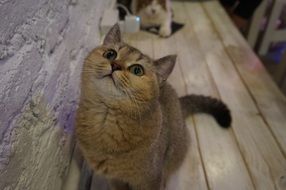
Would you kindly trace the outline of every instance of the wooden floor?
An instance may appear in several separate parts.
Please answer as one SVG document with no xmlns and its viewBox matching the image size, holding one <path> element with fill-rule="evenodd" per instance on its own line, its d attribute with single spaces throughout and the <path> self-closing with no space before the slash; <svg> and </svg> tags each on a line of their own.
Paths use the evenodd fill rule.
<svg viewBox="0 0 286 190">
<path fill-rule="evenodd" d="M 161 39 L 155 35 L 144 32 L 138 34 L 125 36 L 128 42 L 152 57 L 157 58 L 170 54 L 178 53 L 178 60 L 174 71 L 169 81 L 175 88 L 180 95 L 194 93 L 214 96 L 223 100 L 231 108 L 233 120 L 232 128 L 228 130 L 221 129 L 210 116 L 202 115 L 196 115 L 186 121 L 192 137 L 189 154 L 183 166 L 178 175 L 178 183 L 169 189 L 177 190 L 251 190 L 255 189 L 272 190 L 286 190 L 286 99 L 272 80 L 259 60 L 226 15 L 224 11 L 216 1 L 205 1 L 201 3 L 188 2 L 172 2 L 175 16 L 174 20 L 185 24 L 184 28 L 167 39 Z"/>
</svg>

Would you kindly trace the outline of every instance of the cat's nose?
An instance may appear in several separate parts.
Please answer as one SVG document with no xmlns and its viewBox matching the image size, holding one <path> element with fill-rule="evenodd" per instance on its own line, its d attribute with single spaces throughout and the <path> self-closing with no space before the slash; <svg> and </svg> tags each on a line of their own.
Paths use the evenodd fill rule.
<svg viewBox="0 0 286 190">
<path fill-rule="evenodd" d="M 122 70 L 122 67 L 118 64 L 114 62 L 111 63 L 112 72 L 116 71 L 117 70 Z"/>
<path fill-rule="evenodd" d="M 155 9 L 151 9 L 152 14 L 155 14 L 156 12 L 156 10 Z"/>
</svg>

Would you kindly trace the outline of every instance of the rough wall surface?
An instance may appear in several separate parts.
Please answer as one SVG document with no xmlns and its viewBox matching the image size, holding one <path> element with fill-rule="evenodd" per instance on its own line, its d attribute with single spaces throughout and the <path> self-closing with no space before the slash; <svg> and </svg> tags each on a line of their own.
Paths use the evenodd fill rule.
<svg viewBox="0 0 286 190">
<path fill-rule="evenodd" d="M 61 189 L 62 183 L 65 177 L 70 160 L 71 144 L 73 132 L 73 120 L 79 94 L 79 77 L 83 58 L 89 51 L 99 43 L 99 22 L 103 9 L 109 4 L 110 0 L 0 0 L 0 190 L 54 190 Z"/>
</svg>

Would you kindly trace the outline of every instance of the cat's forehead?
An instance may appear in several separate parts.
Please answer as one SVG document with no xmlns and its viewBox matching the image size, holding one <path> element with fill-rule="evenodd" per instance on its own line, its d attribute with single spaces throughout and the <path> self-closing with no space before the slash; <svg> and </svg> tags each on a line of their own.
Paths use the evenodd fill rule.
<svg viewBox="0 0 286 190">
<path fill-rule="evenodd" d="M 146 55 L 136 48 L 125 43 L 121 43 L 117 44 L 112 45 L 114 46 L 105 47 L 108 49 L 115 49 L 113 50 L 117 51 L 119 57 L 124 58 L 132 59 L 136 61 L 143 60 L 151 61 L 151 59 Z"/>
<path fill-rule="evenodd" d="M 131 62 L 135 62 L 143 64 L 146 66 L 148 65 L 152 65 L 152 59 L 148 56 L 144 54 L 140 51 L 132 46 L 127 45 L 125 46 L 121 46 L 121 50 L 120 48 L 119 53 L 120 58 L 126 61 Z"/>
<path fill-rule="evenodd" d="M 120 44 L 118 48 L 118 52 L 122 53 L 123 54 L 132 54 L 137 55 L 142 54 L 139 50 L 134 47 L 131 46 L 127 44 L 122 44 L 124 43 Z"/>
</svg>

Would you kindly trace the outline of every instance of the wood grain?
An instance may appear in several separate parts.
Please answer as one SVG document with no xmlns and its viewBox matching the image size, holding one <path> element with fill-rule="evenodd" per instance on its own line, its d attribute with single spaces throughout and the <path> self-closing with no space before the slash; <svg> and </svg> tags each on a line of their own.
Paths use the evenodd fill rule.
<svg viewBox="0 0 286 190">
<path fill-rule="evenodd" d="M 195 129 L 194 122 L 192 117 L 190 117 L 186 120 L 186 124 L 189 130 L 191 140 L 190 142 L 188 154 L 187 153 L 186 159 L 183 164 L 179 171 L 177 183 L 177 187 L 176 185 L 175 188 L 171 188 L 168 190 L 175 190 L 173 189 L 182 190 L 188 190 L 192 189 L 197 190 L 206 190 L 208 189 L 208 185 L 206 179 L 204 169 L 201 158 L 199 145 L 197 141 L 197 135 L 195 131 Z"/>
<path fill-rule="evenodd" d="M 231 38 L 232 33 L 224 33 L 220 34 L 215 28 L 226 24 L 229 28 L 234 27 L 227 18 L 223 10 L 218 6 L 212 9 L 205 8 L 208 15 L 207 17 L 201 17 L 200 22 L 199 22 L 194 18 L 198 13 L 194 11 L 205 11 L 197 4 L 196 8 L 193 6 L 193 11 L 188 11 L 190 18 L 195 28 L 202 49 L 205 53 L 207 62 L 215 80 L 219 91 L 222 97 L 228 104 L 232 110 L 234 119 L 233 128 L 241 150 L 246 161 L 256 188 L 257 189 L 279 189 L 278 184 L 279 178 L 285 173 L 285 160 L 274 138 L 268 128 L 254 102 L 248 90 L 234 66 L 232 61 L 229 56 L 224 45 L 220 40 L 227 37 Z M 220 23 L 213 24 L 217 10 L 222 18 L 216 20 L 216 21 L 220 20 Z M 212 1 L 203 3 L 203 7 L 210 7 L 217 4 Z M 248 64 L 252 64 L 249 59 Z M 186 6 L 190 9 L 191 5 Z M 221 35 L 219 39 L 218 33 Z M 258 75 L 258 81 L 260 76 Z"/>
<path fill-rule="evenodd" d="M 205 8 L 212 17 L 212 21 L 215 26 L 220 38 L 221 42 L 224 44 L 225 50 L 233 61 L 235 67 L 242 78 L 259 110 L 269 126 L 270 129 L 274 134 L 284 154 L 285 157 L 286 153 L 286 132 L 285 128 L 286 124 L 286 119 L 285 115 L 286 111 L 286 98 L 277 86 L 265 69 L 261 62 L 257 57 L 243 38 L 234 28 L 227 24 L 222 24 L 230 22 L 229 19 L 223 16 L 223 12 L 221 8 L 218 4 L 214 2 L 204 4 Z"/>
<path fill-rule="evenodd" d="M 217 125 L 211 117 L 204 115 L 195 116 L 195 122 L 201 151 L 208 181 L 210 189 L 253 189 L 253 186 L 239 149 L 234 138 L 231 130 L 223 130 Z M 216 85 L 213 80 L 204 56 L 205 56 L 204 52 L 199 47 L 197 35 L 194 31 L 194 27 L 187 14 L 187 12 L 193 11 L 193 9 L 185 9 L 185 5 L 173 3 L 173 7 L 178 17 L 180 16 L 179 20 L 186 23 L 185 27 L 180 34 L 177 34 L 178 38 L 176 41 L 178 44 L 177 48 L 182 54 L 179 53 L 181 62 L 183 66 L 184 76 L 187 78 L 191 78 L 191 83 L 187 83 L 188 90 L 192 93 L 196 93 L 214 96 L 219 98 L 219 94 Z M 197 21 L 200 22 L 200 18 L 204 12 L 195 12 Z M 234 184 L 241 184 L 238 186 L 234 187 Z M 221 180 L 226 178 L 229 180 Z M 195 86 L 191 84 L 196 83 Z M 194 88 L 196 85 L 198 88 Z"/>
<path fill-rule="evenodd" d="M 285 159 L 286 147 L 286 119 L 285 115 L 286 111 L 286 99 L 285 97 L 266 71 L 261 62 L 256 56 L 253 51 L 251 51 L 249 46 L 238 32 L 227 25 L 221 25 L 227 22 L 227 18 L 223 17 L 221 6 L 215 2 L 204 3 L 205 10 L 207 10 L 217 31 L 220 36 L 222 42 L 226 48 L 226 51 L 230 57 L 232 59 L 238 73 L 242 79 L 256 104 L 257 108 L 262 119 L 267 126 L 282 151 L 284 158 L 282 156 L 277 150 L 275 157 L 272 151 L 277 149 L 272 143 L 267 142 L 261 150 L 268 161 L 268 164 L 271 169 L 273 179 L 278 189 L 286 189 L 286 185 L 283 181 L 286 175 L 286 163 Z M 272 138 L 265 137 L 268 141 L 272 141 Z M 258 130 L 255 132 L 261 135 L 264 133 L 262 133 Z M 228 29 L 228 33 L 223 33 L 227 31 Z M 231 36 L 226 34 L 232 34 Z"/>
</svg>

